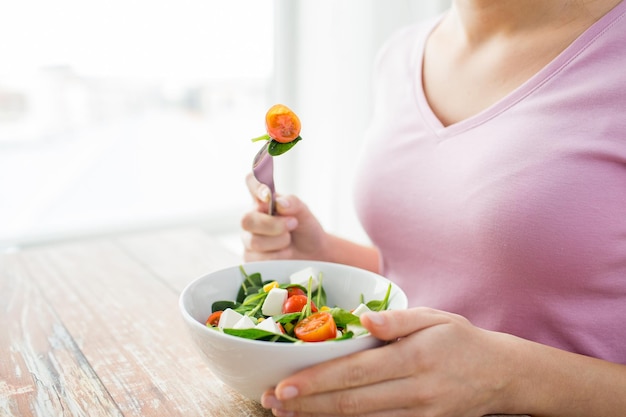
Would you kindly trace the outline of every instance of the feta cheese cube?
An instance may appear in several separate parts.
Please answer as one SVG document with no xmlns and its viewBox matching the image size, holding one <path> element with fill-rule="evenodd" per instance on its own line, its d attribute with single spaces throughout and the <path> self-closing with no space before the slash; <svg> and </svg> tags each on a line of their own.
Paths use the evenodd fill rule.
<svg viewBox="0 0 626 417">
<path fill-rule="evenodd" d="M 227 328 L 233 328 L 236 323 L 243 317 L 243 315 L 229 308 L 227 308 L 222 314 L 218 323 L 218 328 L 222 329 Z"/>
<path fill-rule="evenodd" d="M 346 331 L 352 331 L 355 337 L 369 333 L 367 332 L 369 331 L 362 326 L 357 324 L 356 324 L 347 324 L 346 329 Z"/>
<path fill-rule="evenodd" d="M 271 316 L 281 314 L 282 312 L 283 305 L 286 300 L 288 296 L 288 290 L 281 288 L 272 288 L 267 294 L 261 309 L 263 315 L 267 316 Z"/>
<path fill-rule="evenodd" d="M 279 326 L 272 317 L 266 318 L 268 319 L 263 320 L 258 324 L 256 326 L 257 329 L 263 330 L 274 333 L 278 334 L 282 334 L 282 332 Z"/>
<path fill-rule="evenodd" d="M 357 307 L 357 308 L 352 311 L 352 315 L 353 314 L 360 317 L 363 313 L 371 311 L 371 309 L 366 305 L 362 303 Z"/>
<path fill-rule="evenodd" d="M 319 273 L 316 268 L 311 267 L 307 267 L 290 275 L 289 279 L 291 284 L 297 284 L 303 286 L 304 288 L 308 288 L 309 278 L 312 278 L 311 289 L 312 292 L 316 290 L 318 286 L 318 277 Z"/>
<path fill-rule="evenodd" d="M 240 319 L 233 327 L 235 329 L 246 329 L 253 328 L 257 325 L 256 324 L 249 316 L 243 315 Z"/>
</svg>

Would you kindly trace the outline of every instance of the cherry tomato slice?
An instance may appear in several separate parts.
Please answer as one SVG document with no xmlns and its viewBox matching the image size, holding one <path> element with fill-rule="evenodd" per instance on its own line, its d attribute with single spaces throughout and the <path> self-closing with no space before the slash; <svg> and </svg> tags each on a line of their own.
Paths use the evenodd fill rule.
<svg viewBox="0 0 626 417">
<path fill-rule="evenodd" d="M 293 141 L 299 136 L 301 129 L 301 123 L 297 115 L 290 109 L 286 106 L 281 104 L 276 104 L 270 108 L 266 114 L 266 129 L 269 136 L 276 141 L 282 143 L 288 143 Z"/>
<path fill-rule="evenodd" d="M 216 311 L 209 316 L 206 322 L 206 325 L 209 326 L 213 327 L 217 327 L 223 311 Z"/>
<path fill-rule="evenodd" d="M 307 302 L 307 295 L 298 295 L 298 294 L 290 297 L 284 302 L 282 310 L 283 314 L 299 312 L 306 306 Z M 317 312 L 318 310 L 313 301 L 311 300 L 311 312 Z"/>
<path fill-rule="evenodd" d="M 317 312 L 304 319 L 297 324 L 294 330 L 295 336 L 302 341 L 311 342 L 319 342 L 334 338 L 336 337 L 337 331 L 336 324 L 331 314 L 327 312 Z"/>
</svg>

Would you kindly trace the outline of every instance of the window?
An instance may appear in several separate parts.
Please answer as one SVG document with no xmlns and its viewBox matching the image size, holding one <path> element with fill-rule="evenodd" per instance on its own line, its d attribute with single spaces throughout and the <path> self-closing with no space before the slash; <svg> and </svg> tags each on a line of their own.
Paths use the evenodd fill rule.
<svg viewBox="0 0 626 417">
<path fill-rule="evenodd" d="M 441 14 L 450 4 L 450 0 L 413 0 L 393 1 L 367 0 L 334 0 L 294 1 L 297 6 L 293 12 L 295 37 L 298 46 L 294 48 L 295 62 L 295 91 L 297 95 L 297 108 L 302 121 L 303 140 L 287 157 L 299 159 L 288 167 L 291 177 L 296 179 L 291 189 L 284 189 L 285 183 L 281 182 L 281 191 L 296 193 L 316 215 L 327 231 L 353 239 L 367 242 L 353 207 L 354 166 L 370 121 L 373 107 L 372 74 L 375 59 L 380 47 L 398 28 Z M 281 169 L 291 160 L 287 159 L 276 165 Z"/>
<path fill-rule="evenodd" d="M 28 0 L 0 4 L 0 246 L 63 236 L 142 227 L 170 222 L 211 221 L 218 225 L 237 220 L 250 200 L 243 182 L 256 150 L 247 139 L 264 133 L 262 117 L 270 102 L 273 73 L 273 2 L 269 0 L 237 0 L 222 2 L 199 0 L 158 1 L 150 0 L 112 0 L 105 2 L 86 2 L 79 0 L 36 1 Z"/>
</svg>

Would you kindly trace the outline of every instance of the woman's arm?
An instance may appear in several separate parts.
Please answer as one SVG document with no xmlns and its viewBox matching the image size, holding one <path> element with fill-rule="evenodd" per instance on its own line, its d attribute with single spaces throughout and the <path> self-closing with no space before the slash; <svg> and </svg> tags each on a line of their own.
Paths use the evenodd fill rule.
<svg viewBox="0 0 626 417">
<path fill-rule="evenodd" d="M 339 263 L 355 266 L 364 269 L 380 274 L 380 260 L 378 250 L 372 246 L 363 245 L 332 235 L 328 235 L 329 261 Z"/>
<path fill-rule="evenodd" d="M 561 350 L 521 339 L 509 341 L 512 361 L 517 379 L 511 383 L 511 391 L 503 400 L 511 399 L 510 408 L 523 409 L 525 413 L 535 416 L 589 417 L 590 416 L 617 417 L 626 415 L 626 366 L 590 357 Z M 516 339 L 510 335 L 508 339 Z"/>
</svg>

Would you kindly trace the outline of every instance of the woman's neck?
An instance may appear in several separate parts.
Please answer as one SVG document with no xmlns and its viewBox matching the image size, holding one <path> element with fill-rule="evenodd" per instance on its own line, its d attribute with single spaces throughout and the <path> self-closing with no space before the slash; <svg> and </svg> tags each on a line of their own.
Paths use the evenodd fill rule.
<svg viewBox="0 0 626 417">
<path fill-rule="evenodd" d="M 422 81 L 425 95 L 434 113 L 445 126 L 461 121 L 477 114 L 505 97 L 537 73 L 556 57 L 590 26 L 621 1 L 613 0 L 454 0 L 453 6 L 448 14 L 431 33 L 426 43 L 422 72 Z"/>
<path fill-rule="evenodd" d="M 449 23 L 453 24 L 459 35 L 463 36 L 468 44 L 478 44 L 495 36 L 513 36 L 538 30 L 557 30 L 566 26 L 579 27 L 583 30 L 601 17 L 622 0 L 475 0 L 453 0 Z"/>
</svg>

